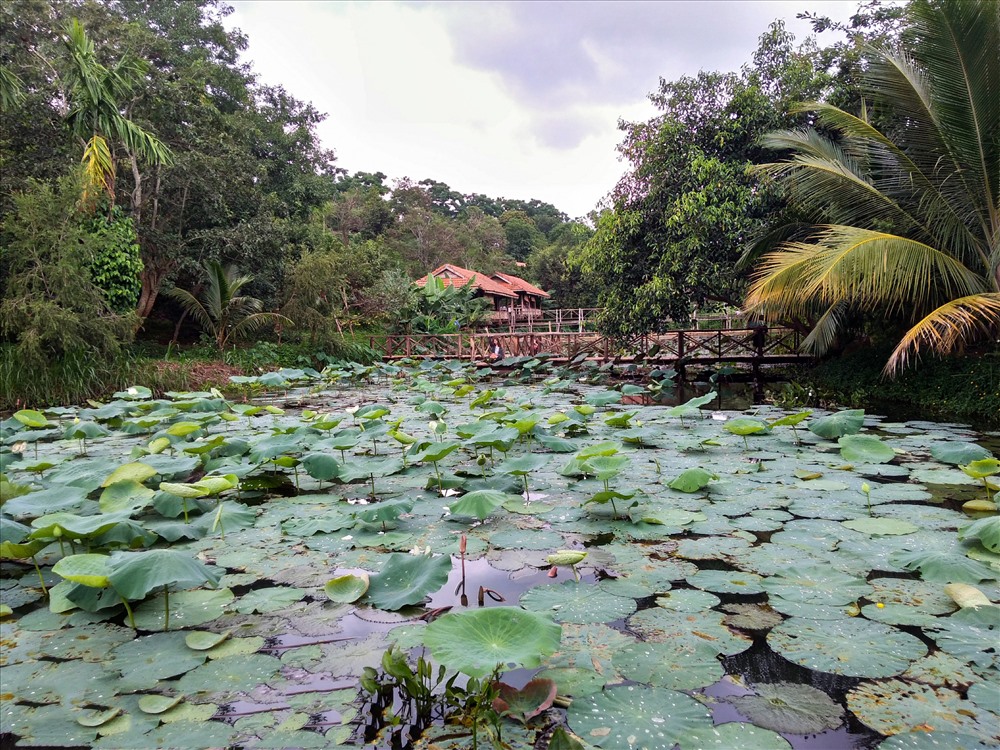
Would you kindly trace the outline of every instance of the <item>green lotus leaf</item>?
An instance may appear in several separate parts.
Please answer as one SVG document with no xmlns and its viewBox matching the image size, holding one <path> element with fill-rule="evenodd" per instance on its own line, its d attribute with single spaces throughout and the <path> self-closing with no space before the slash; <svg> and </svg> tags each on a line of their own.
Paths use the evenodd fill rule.
<svg viewBox="0 0 1000 750">
<path fill-rule="evenodd" d="M 209 493 L 204 489 L 191 484 L 164 482 L 160 482 L 159 489 L 163 492 L 183 498 L 199 498 L 207 496 Z"/>
<path fill-rule="evenodd" d="M 712 611 L 705 611 L 697 613 L 680 612 L 657 607 L 649 609 L 641 610 L 629 618 L 629 627 L 649 641 L 670 643 L 674 648 L 709 648 L 719 654 L 731 655 L 743 652 L 752 645 L 752 638 L 731 630 L 724 625 L 724 614 Z"/>
<path fill-rule="evenodd" d="M 676 490 L 687 493 L 694 493 L 699 491 L 708 485 L 711 481 L 720 479 L 718 475 L 698 467 L 686 470 L 669 483 L 669 487 Z"/>
<path fill-rule="evenodd" d="M 185 645 L 186 634 L 181 632 L 169 632 L 143 636 L 118 646 L 111 651 L 111 659 L 107 662 L 109 669 L 122 673 L 121 684 L 123 690 L 138 690 L 154 688 L 158 682 L 184 673 L 202 664 L 207 658 L 204 653 L 193 651 Z"/>
<path fill-rule="evenodd" d="M 363 571 L 358 574 L 348 574 L 331 579 L 324 587 L 324 591 L 330 600 L 335 602 L 349 604 L 359 600 L 369 589 L 369 575 Z"/>
<path fill-rule="evenodd" d="M 577 458 L 584 460 L 592 458 L 596 456 L 611 456 L 621 452 L 622 444 L 612 441 L 606 441 L 585 447 L 577 452 Z"/>
<path fill-rule="evenodd" d="M 1000 473 L 1000 459 L 991 457 L 972 461 L 959 467 L 965 474 L 974 479 L 982 479 Z"/>
<path fill-rule="evenodd" d="M 208 566 L 190 555 L 177 550 L 155 549 L 135 552 L 118 552 L 113 555 L 109 564 L 111 571 L 109 578 L 112 585 L 119 594 L 131 600 L 141 599 L 160 587 L 191 588 L 207 584 L 214 586 L 218 584 L 221 573 L 219 569 Z"/>
<path fill-rule="evenodd" d="M 551 452 L 558 453 L 570 453 L 576 451 L 579 447 L 579 443 L 572 440 L 565 439 L 560 437 L 542 434 L 537 434 L 533 437 L 538 443 Z"/>
<path fill-rule="evenodd" d="M 689 736 L 689 744 L 695 748 L 726 750 L 792 750 L 792 746 L 780 734 L 744 722 L 729 722 L 694 731 Z"/>
<path fill-rule="evenodd" d="M 670 643 L 643 642 L 625 646 L 613 656 L 613 662 L 616 669 L 626 679 L 640 683 L 677 690 L 693 690 L 716 683 L 724 674 L 723 667 L 714 648 L 691 643 L 680 646 Z"/>
<path fill-rule="evenodd" d="M 356 517 L 365 523 L 372 524 L 384 524 L 393 522 L 413 509 L 414 501 L 410 499 L 398 499 L 393 501 L 383 501 L 367 506 L 362 510 L 356 512 Z"/>
<path fill-rule="evenodd" d="M 861 408 L 842 411 L 810 421 L 808 429 L 820 437 L 830 440 L 837 439 L 844 436 L 859 433 L 863 426 L 865 413 Z"/>
<path fill-rule="evenodd" d="M 77 723 L 85 727 L 99 727 L 108 723 L 122 712 L 121 707 L 115 707 L 104 710 L 86 710 L 79 714 L 76 719 Z"/>
<path fill-rule="evenodd" d="M 224 476 L 206 476 L 194 483 L 190 486 L 203 490 L 207 496 L 213 496 L 237 487 L 239 483 L 237 476 L 233 474 L 229 474 Z"/>
<path fill-rule="evenodd" d="M 180 421 L 171 425 L 166 431 L 166 434 L 177 437 L 184 437 L 202 429 L 203 425 L 199 422 L 187 421 Z"/>
<path fill-rule="evenodd" d="M 776 575 L 765 579 L 762 584 L 764 590 L 770 595 L 789 601 L 829 606 L 837 606 L 850 604 L 860 598 L 871 594 L 871 587 L 864 579 L 848 575 L 822 565 L 791 565 Z"/>
<path fill-rule="evenodd" d="M 450 506 L 451 516 L 466 517 L 474 517 L 482 520 L 489 516 L 506 502 L 517 497 L 493 490 L 477 490 L 466 494 Z"/>
<path fill-rule="evenodd" d="M 69 747 L 76 746 L 91 747 L 97 734 L 97 729 L 93 727 L 83 727 L 75 721 L 72 713 L 63 706 L 57 705 L 45 705 L 34 707 L 11 705 L 5 700 L 3 732 L 16 733 L 19 745 L 27 747 Z"/>
<path fill-rule="evenodd" d="M 628 427 L 629 422 L 638 412 L 633 411 L 629 412 L 622 412 L 611 415 L 604 420 L 606 425 L 617 428 L 623 428 Z"/>
<path fill-rule="evenodd" d="M 809 685 L 784 682 L 753 684 L 757 695 L 731 696 L 724 699 L 734 705 L 738 711 L 758 726 L 778 732 L 803 735 L 820 733 L 828 729 L 835 729 L 843 723 L 843 709 L 825 693 Z"/>
<path fill-rule="evenodd" d="M 846 461 L 857 463 L 886 463 L 895 458 L 895 451 L 876 436 L 851 434 L 840 437 L 838 441 L 842 458 Z"/>
<path fill-rule="evenodd" d="M 21 518 L 35 518 L 52 512 L 79 510 L 86 504 L 88 491 L 84 488 L 59 485 L 48 489 L 31 492 L 8 499 L 6 495 L 3 510 L 8 515 Z"/>
<path fill-rule="evenodd" d="M 849 710 L 865 724 L 881 734 L 890 735 L 915 731 L 922 727 L 979 735 L 981 740 L 991 739 L 989 730 L 973 718 L 978 713 L 974 704 L 963 700 L 958 693 L 947 688 L 926 686 L 893 679 L 880 682 L 862 683 L 847 693 L 847 703 Z"/>
<path fill-rule="evenodd" d="M 81 422 L 70 424 L 63 433 L 63 438 L 69 440 L 73 439 L 77 440 L 90 439 L 94 439 L 106 436 L 110 434 L 109 430 L 102 426 L 94 422 Z"/>
<path fill-rule="evenodd" d="M 441 460 L 456 450 L 461 447 L 461 443 L 453 441 L 448 442 L 431 443 L 428 447 L 410 457 L 412 461 L 417 462 L 429 461 L 430 462 L 436 462 Z"/>
<path fill-rule="evenodd" d="M 945 731 L 936 731 L 928 732 L 921 730 L 893 735 L 878 745 L 878 750 L 940 750 L 944 748 L 951 750 L 995 750 L 995 743 L 991 741 L 982 741 L 970 735 Z"/>
<path fill-rule="evenodd" d="M 720 603 L 720 598 L 708 592 L 694 589 L 678 589 L 666 593 L 656 598 L 656 606 L 675 612 L 702 612 L 713 608 Z"/>
<path fill-rule="evenodd" d="M 538 586 L 527 591 L 520 598 L 520 605 L 530 611 L 548 614 L 559 622 L 578 623 L 583 624 L 609 622 L 627 617 L 636 611 L 636 601 L 630 598 L 610 594 L 595 586 L 574 581 L 568 581 L 561 584 Z"/>
<path fill-rule="evenodd" d="M 762 578 L 758 575 L 741 571 L 709 570 L 702 570 L 686 579 L 688 584 L 696 588 L 717 593 L 752 595 L 763 593 L 765 589 L 762 584 Z"/>
<path fill-rule="evenodd" d="M 596 456 L 588 458 L 585 463 L 585 473 L 594 475 L 602 481 L 610 479 L 617 475 L 630 464 L 630 457 L 623 455 L 613 455 L 609 456 Z"/>
<path fill-rule="evenodd" d="M 35 529 L 29 536 L 34 539 L 48 539 L 62 537 L 79 540 L 90 539 L 95 539 L 119 524 L 130 520 L 127 512 L 111 513 L 89 516 L 80 516 L 64 512 L 59 512 L 40 517 L 33 520 L 31 525 Z"/>
<path fill-rule="evenodd" d="M 985 548 L 993 552 L 1000 553 L 1000 515 L 983 518 L 958 529 L 958 539 L 978 539 Z"/>
<path fill-rule="evenodd" d="M 24 409 L 16 412 L 12 415 L 14 419 L 29 428 L 44 428 L 52 425 L 41 412 L 34 410 Z"/>
<path fill-rule="evenodd" d="M 526 454 L 503 462 L 495 469 L 499 472 L 517 475 L 529 475 L 543 468 L 549 461 L 549 457 L 542 454 Z"/>
<path fill-rule="evenodd" d="M 602 392 L 596 392 L 587 394 L 584 398 L 584 402 L 589 405 L 596 406 L 607 406 L 614 403 L 619 403 L 622 399 L 623 394 L 618 391 L 604 391 Z"/>
<path fill-rule="evenodd" d="M 704 406 L 710 403 L 718 397 L 717 392 L 713 391 L 699 397 L 695 397 L 684 403 L 667 409 L 666 413 L 670 416 L 684 417 L 700 413 L 700 407 Z"/>
<path fill-rule="evenodd" d="M 426 596 L 438 590 L 447 582 L 452 565 L 450 556 L 440 556 L 436 557 L 395 553 L 390 555 L 379 573 L 371 575 L 366 599 L 378 608 L 393 611 L 421 602 Z"/>
<path fill-rule="evenodd" d="M 841 675 L 872 678 L 893 676 L 904 672 L 912 662 L 926 655 L 927 647 L 918 638 L 889 626 L 864 620 L 848 618 L 828 621 L 793 617 L 772 629 L 766 638 L 769 646 L 786 659 L 807 668 Z"/>
<path fill-rule="evenodd" d="M 935 442 L 930 448 L 930 453 L 932 457 L 941 462 L 957 466 L 992 457 L 990 451 L 975 443 L 946 441 L 942 442 Z"/>
<path fill-rule="evenodd" d="M 812 414 L 812 410 L 808 410 L 788 415 L 769 422 L 769 424 L 772 428 L 779 426 L 795 426 L 799 424 Z"/>
<path fill-rule="evenodd" d="M 845 527 L 863 533 L 875 536 L 884 536 L 905 535 L 917 532 L 920 527 L 905 520 L 876 517 L 864 517 L 841 522 Z"/>
<path fill-rule="evenodd" d="M 253 589 L 238 599 L 235 606 L 235 610 L 243 614 L 259 613 L 263 614 L 281 611 L 302 600 L 306 593 L 303 589 L 281 586 Z"/>
<path fill-rule="evenodd" d="M 0 559 L 11 560 L 22 560 L 32 557 L 52 543 L 52 539 L 44 539 L 40 540 L 34 540 L 22 543 L 15 543 L 7 541 L 0 543 Z"/>
<path fill-rule="evenodd" d="M 118 467 L 107 477 L 101 485 L 101 487 L 108 487 L 116 482 L 129 480 L 141 483 L 158 473 L 155 468 L 145 463 L 139 462 L 132 462 Z"/>
<path fill-rule="evenodd" d="M 331 510 L 323 513 L 302 518 L 292 518 L 282 522 L 281 529 L 283 533 L 298 536 L 306 537 L 321 533 L 328 533 L 350 528 L 355 525 L 356 519 L 346 513 L 336 510 Z"/>
<path fill-rule="evenodd" d="M 941 650 L 966 662 L 975 664 L 981 667 L 1000 667 L 1000 657 L 995 646 L 1000 632 L 1000 626 L 988 623 L 964 623 L 954 615 L 949 618 L 941 618 L 933 627 L 929 627 L 925 632 Z M 974 612 L 978 609 L 987 608 L 970 608 L 961 612 Z"/>
<path fill-rule="evenodd" d="M 101 494 L 99 504 L 103 513 L 113 513 L 125 511 L 131 514 L 146 507 L 156 493 L 136 480 L 124 480 L 111 483 Z"/>
<path fill-rule="evenodd" d="M 389 458 L 370 458 L 364 459 L 356 458 L 342 465 L 340 474 L 338 478 L 340 482 L 349 483 L 363 480 L 367 481 L 371 477 L 379 478 L 393 475 L 403 470 L 404 466 L 402 459 L 391 457 Z"/>
<path fill-rule="evenodd" d="M 155 715 L 161 714 L 178 705 L 183 699 L 183 695 L 170 696 L 151 694 L 141 696 L 138 700 L 138 707 L 143 713 Z"/>
<path fill-rule="evenodd" d="M 104 588 L 110 585 L 109 575 L 110 571 L 110 556 L 102 554 L 79 554 L 67 556 L 61 559 L 53 566 L 53 571 L 65 580 L 96 588 Z"/>
<path fill-rule="evenodd" d="M 554 652 L 559 645 L 562 629 L 547 617 L 513 607 L 490 607 L 483 609 L 449 613 L 429 623 L 424 632 L 424 643 L 430 650 L 433 658 L 445 666 L 473 677 L 487 676 L 498 664 L 506 668 L 534 668 L 540 666 L 543 659 Z"/>
<path fill-rule="evenodd" d="M 962 554 L 941 550 L 925 549 L 916 551 L 902 551 L 891 555 L 890 561 L 909 571 L 919 571 L 923 580 L 950 583 L 962 583 L 977 584 L 983 581 L 1000 579 L 1000 572 L 983 563 L 973 560 Z"/>
<path fill-rule="evenodd" d="M 712 726 L 711 714 L 705 706 L 683 693 L 663 688 L 631 685 L 609 688 L 601 693 L 576 699 L 569 708 L 567 718 L 571 729 L 583 739 L 606 750 L 672 750 L 679 744 L 684 747 L 692 733 Z"/>
<path fill-rule="evenodd" d="M 215 647 L 229 638 L 231 631 L 226 631 L 222 633 L 217 633 L 209 631 L 193 631 L 185 634 L 185 645 L 189 648 L 196 651 L 206 651 Z"/>
<path fill-rule="evenodd" d="M 218 721 L 210 721 L 197 719 L 166 722 L 154 729 L 140 736 L 130 736 L 127 744 L 130 750 L 160 750 L 164 748 L 220 748 L 230 746 L 237 734 L 235 727 Z M 107 744 L 101 744 L 96 750 L 121 747 L 121 740 L 113 735 L 108 738 Z"/>
<path fill-rule="evenodd" d="M 313 478 L 322 481 L 329 481 L 339 476 L 341 464 L 332 457 L 332 456 L 320 453 L 307 454 L 302 459 L 301 464 L 307 473 Z"/>
<path fill-rule="evenodd" d="M 735 417 L 726 421 L 722 426 L 726 431 L 739 436 L 746 436 L 765 433 L 770 431 L 770 426 L 761 420 L 750 417 Z"/>
</svg>

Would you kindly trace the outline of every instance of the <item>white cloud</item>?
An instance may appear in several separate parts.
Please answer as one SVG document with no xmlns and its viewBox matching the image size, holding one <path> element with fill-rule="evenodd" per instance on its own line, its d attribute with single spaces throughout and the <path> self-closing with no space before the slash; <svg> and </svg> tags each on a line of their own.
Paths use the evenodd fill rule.
<svg viewBox="0 0 1000 750">
<path fill-rule="evenodd" d="M 845 19 L 856 6 L 851 2 L 529 2 L 517 3 L 281 2 L 237 1 L 229 23 L 242 29 L 249 39 L 247 55 L 263 82 L 280 85 L 329 116 L 318 129 L 325 146 L 336 150 L 339 165 L 350 171 L 383 171 L 391 177 L 433 178 L 463 192 L 548 201 L 573 217 L 587 213 L 612 189 L 625 168 L 617 159 L 618 121 L 648 119 L 655 111 L 645 99 L 662 78 L 671 79 L 703 69 L 735 70 L 750 57 L 759 36 L 773 19 L 784 16 L 799 35 L 809 30 L 793 16 L 804 7 Z"/>
</svg>

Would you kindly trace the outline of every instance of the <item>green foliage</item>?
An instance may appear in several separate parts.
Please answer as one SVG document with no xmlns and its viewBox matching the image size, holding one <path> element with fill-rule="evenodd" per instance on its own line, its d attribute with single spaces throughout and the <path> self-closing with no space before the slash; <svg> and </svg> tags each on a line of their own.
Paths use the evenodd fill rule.
<svg viewBox="0 0 1000 750">
<path fill-rule="evenodd" d="M 815 395 L 803 394 L 810 404 L 833 403 L 854 407 L 864 406 L 879 413 L 923 414 L 927 418 L 958 419 L 984 425 L 1000 425 L 1000 348 L 994 347 L 979 355 L 948 359 L 927 359 L 915 370 L 907 371 L 890 381 L 884 380 L 881 369 L 890 352 L 890 346 L 883 345 L 863 348 L 820 363 L 816 367 L 798 374 L 795 379 Z"/>
<path fill-rule="evenodd" d="M 188 291 L 174 287 L 168 294 L 178 301 L 212 339 L 220 352 L 226 351 L 228 346 L 266 325 L 290 322 L 287 318 L 276 313 L 261 311 L 262 303 L 256 298 L 241 294 L 242 289 L 253 279 L 249 276 L 238 276 L 235 267 L 225 267 L 217 261 L 210 261 L 206 266 L 203 288 L 198 296 Z"/>
<path fill-rule="evenodd" d="M 764 155 L 757 141 L 759 135 L 785 120 L 784 103 L 795 98 L 817 96 L 827 77 L 813 66 L 813 47 L 794 48 L 792 36 L 777 21 L 762 38 L 753 64 L 739 73 L 704 73 L 670 82 L 664 81 L 651 98 L 662 113 L 647 122 L 622 124 L 626 137 L 618 149 L 633 167 L 614 190 L 614 208 L 601 214 L 594 237 L 578 257 L 587 279 L 601 289 L 601 301 L 606 309 L 601 325 L 606 331 L 624 335 L 662 329 L 672 320 L 687 321 L 694 309 L 716 301 L 738 307 L 746 279 L 735 268 L 742 248 L 753 236 L 765 230 L 781 208 L 780 197 L 771 184 L 752 172 L 751 165 Z"/>
<path fill-rule="evenodd" d="M 482 298 L 475 297 L 475 290 L 470 284 L 460 287 L 448 285 L 436 277 L 430 276 L 426 285 L 422 287 L 410 286 L 406 301 L 401 301 L 394 326 L 396 330 L 417 333 L 455 333 L 463 327 L 468 327 L 484 319 L 489 311 L 489 303 Z"/>
<path fill-rule="evenodd" d="M 101 245 L 95 252 L 90 268 L 92 280 L 101 290 L 110 308 L 116 313 L 123 314 L 135 309 L 141 289 L 141 275 L 143 268 L 140 249 L 132 220 L 126 216 L 119 206 L 115 206 L 110 216 L 98 211 L 87 224 L 88 230 L 101 241 Z"/>
<path fill-rule="evenodd" d="M 21 365 L 40 366 L 67 356 L 93 356 L 99 359 L 114 357 L 133 336 L 133 318 L 117 314 L 91 276 L 92 263 L 116 243 L 106 233 L 89 231 L 87 219 L 78 209 L 80 179 L 66 177 L 53 186 L 38 182 L 30 182 L 29 190 L 15 197 L 15 212 L 5 218 L 2 229 L 9 239 L 2 251 L 7 280 L 0 308 L 0 328 L 5 336 L 16 342 Z"/>
</svg>

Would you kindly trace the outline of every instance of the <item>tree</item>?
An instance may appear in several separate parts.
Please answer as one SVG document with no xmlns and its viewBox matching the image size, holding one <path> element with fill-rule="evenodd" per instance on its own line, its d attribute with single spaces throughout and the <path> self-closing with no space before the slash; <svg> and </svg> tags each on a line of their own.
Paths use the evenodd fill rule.
<svg viewBox="0 0 1000 750">
<path fill-rule="evenodd" d="M 28 183 L 28 190 L 14 196 L 15 210 L 6 216 L 2 227 L 8 241 L 0 252 L 0 264 L 6 269 L 6 285 L 0 308 L 0 332 L 17 343 L 19 358 L 23 367 L 42 367 L 63 357 L 82 357 L 111 358 L 119 352 L 121 344 L 131 342 L 134 317 L 116 313 L 103 290 L 93 281 L 92 272 L 95 259 L 116 250 L 121 238 L 96 226 L 92 217 L 80 210 L 79 198 L 83 183 L 82 176 L 75 174 L 59 181 L 55 186 L 38 181 Z"/>
<path fill-rule="evenodd" d="M 197 296 L 188 291 L 175 287 L 167 291 L 168 295 L 180 303 L 186 313 L 191 315 L 212 339 L 221 353 L 228 345 L 248 334 L 255 332 L 265 325 L 291 322 L 285 316 L 271 312 L 261 312 L 262 304 L 259 299 L 241 294 L 242 289 L 253 279 L 247 275 L 239 276 L 234 266 L 224 267 L 219 261 L 210 261 L 205 268 L 206 275 L 201 292 Z"/>
<path fill-rule="evenodd" d="M 909 7 L 908 50 L 874 50 L 865 78 L 864 94 L 889 124 L 880 129 L 873 125 L 865 108 L 855 115 L 828 104 L 806 103 L 796 110 L 810 113 L 821 128 L 771 133 L 765 144 L 792 154 L 790 160 L 765 166 L 763 171 L 779 179 L 815 223 L 805 238 L 786 243 L 762 259 L 747 298 L 748 307 L 770 320 L 806 320 L 816 323 L 804 346 L 818 355 L 831 349 L 852 315 L 878 316 L 879 321 L 899 322 L 905 330 L 886 365 L 886 374 L 895 374 L 925 351 L 940 355 L 958 351 L 977 340 L 997 337 L 1000 323 L 1000 3 L 986 1 L 914 0 Z"/>
<path fill-rule="evenodd" d="M 649 97 L 663 112 L 646 123 L 621 123 L 626 136 L 618 151 L 633 165 L 613 192 L 613 208 L 599 216 L 595 235 L 578 257 L 587 281 L 599 291 L 605 311 L 601 325 L 608 333 L 627 335 L 664 328 L 688 320 L 694 309 L 711 304 L 738 305 L 747 280 L 735 267 L 745 245 L 769 226 L 782 207 L 781 195 L 750 167 L 765 156 L 756 139 L 783 122 L 782 102 L 820 93 L 827 77 L 813 67 L 814 46 L 798 47 L 779 21 L 762 37 L 753 64 L 739 73 L 704 72 L 672 82 L 661 80 L 659 91 Z"/>
</svg>

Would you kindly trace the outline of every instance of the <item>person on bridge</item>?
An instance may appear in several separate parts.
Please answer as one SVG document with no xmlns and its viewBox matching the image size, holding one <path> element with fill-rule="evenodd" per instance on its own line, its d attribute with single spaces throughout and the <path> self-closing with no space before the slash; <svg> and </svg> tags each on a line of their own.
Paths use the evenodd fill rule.
<svg viewBox="0 0 1000 750">
<path fill-rule="evenodd" d="M 762 357 L 764 352 L 763 351 L 766 341 L 767 329 L 766 323 L 760 322 L 753 325 L 753 332 L 751 339 L 757 357 Z"/>
<path fill-rule="evenodd" d="M 489 341 L 489 345 L 491 360 L 494 363 L 504 359 L 504 352 L 502 347 L 498 338 L 492 337 Z"/>
</svg>

